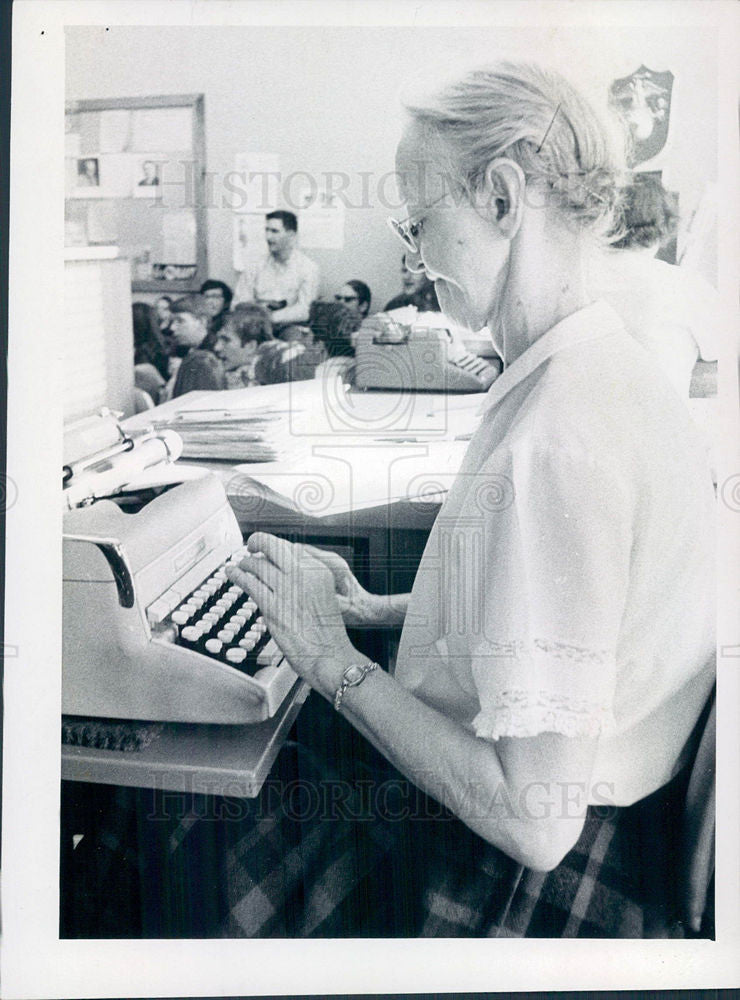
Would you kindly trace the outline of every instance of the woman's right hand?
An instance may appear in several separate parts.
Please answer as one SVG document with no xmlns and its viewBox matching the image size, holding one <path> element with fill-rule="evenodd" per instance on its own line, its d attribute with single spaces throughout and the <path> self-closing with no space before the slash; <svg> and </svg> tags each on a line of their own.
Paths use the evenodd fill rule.
<svg viewBox="0 0 740 1000">
<path fill-rule="evenodd" d="M 361 586 L 352 572 L 346 560 L 334 552 L 306 544 L 302 547 L 329 568 L 333 576 L 337 598 L 344 623 L 349 626 L 383 626 L 388 627 L 402 624 L 407 602 L 407 595 L 378 595 L 370 593 Z"/>
</svg>

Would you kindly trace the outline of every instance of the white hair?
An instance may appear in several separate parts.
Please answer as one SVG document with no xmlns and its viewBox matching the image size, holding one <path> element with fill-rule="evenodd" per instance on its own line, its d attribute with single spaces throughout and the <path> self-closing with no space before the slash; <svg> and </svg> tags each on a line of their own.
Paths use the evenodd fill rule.
<svg viewBox="0 0 740 1000">
<path fill-rule="evenodd" d="M 530 184 L 548 192 L 548 204 L 556 204 L 570 220 L 602 236 L 613 231 L 624 156 L 624 141 L 559 72 L 528 64 L 504 62 L 468 72 L 425 100 L 405 104 L 407 112 L 425 134 L 441 138 L 449 154 L 449 166 L 453 177 L 467 192 L 476 192 L 491 160 L 504 156 L 518 163 Z"/>
</svg>

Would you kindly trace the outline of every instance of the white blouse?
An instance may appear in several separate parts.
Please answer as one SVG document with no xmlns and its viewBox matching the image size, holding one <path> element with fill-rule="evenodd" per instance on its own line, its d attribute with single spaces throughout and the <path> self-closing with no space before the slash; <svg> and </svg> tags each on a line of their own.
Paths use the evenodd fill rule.
<svg viewBox="0 0 740 1000">
<path fill-rule="evenodd" d="M 482 420 L 428 540 L 414 585 L 397 658 L 396 678 L 422 700 L 487 739 L 534 736 L 544 732 L 598 737 L 590 800 L 630 804 L 668 782 L 682 762 L 681 754 L 714 679 L 714 497 L 704 446 L 686 408 L 646 351 L 627 334 L 614 310 L 599 301 L 558 323 L 506 369 L 486 395 Z"/>
</svg>

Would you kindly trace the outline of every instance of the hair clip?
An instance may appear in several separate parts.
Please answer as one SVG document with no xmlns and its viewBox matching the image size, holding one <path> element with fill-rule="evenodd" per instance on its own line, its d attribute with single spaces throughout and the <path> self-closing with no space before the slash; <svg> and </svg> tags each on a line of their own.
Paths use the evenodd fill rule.
<svg viewBox="0 0 740 1000">
<path fill-rule="evenodd" d="M 559 102 L 556 108 L 552 118 L 538 147 L 536 151 L 539 154 L 548 136 L 558 112 L 561 106 L 561 102 Z"/>
</svg>

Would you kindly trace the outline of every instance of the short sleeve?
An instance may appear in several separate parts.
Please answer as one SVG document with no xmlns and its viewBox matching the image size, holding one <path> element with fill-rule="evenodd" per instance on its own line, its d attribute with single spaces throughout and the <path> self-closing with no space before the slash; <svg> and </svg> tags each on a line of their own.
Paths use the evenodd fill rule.
<svg viewBox="0 0 740 1000">
<path fill-rule="evenodd" d="M 494 739 L 504 736 L 526 737 L 549 731 L 568 736 L 597 736 L 613 729 L 616 665 L 621 623 L 627 600 L 633 532 L 633 505 L 629 484 L 576 449 L 523 445 L 513 450 L 508 472 L 513 500 L 508 509 L 492 513 L 484 603 L 484 628 L 472 647 L 472 673 L 481 708 L 472 724 L 478 736 Z"/>
</svg>

